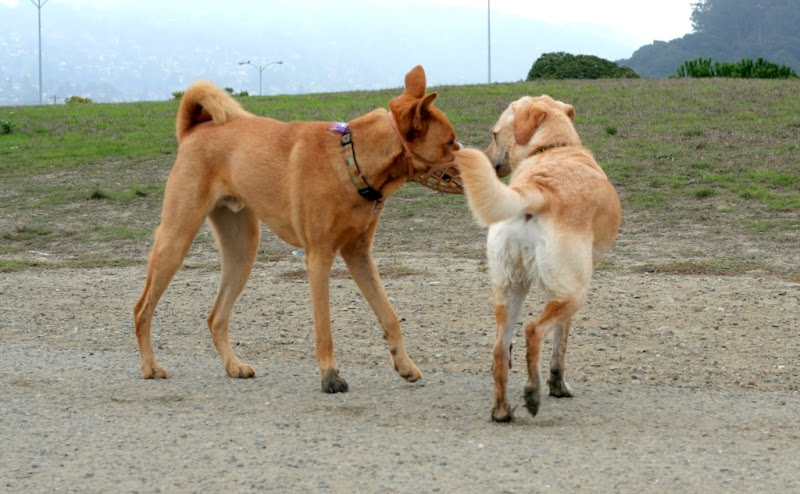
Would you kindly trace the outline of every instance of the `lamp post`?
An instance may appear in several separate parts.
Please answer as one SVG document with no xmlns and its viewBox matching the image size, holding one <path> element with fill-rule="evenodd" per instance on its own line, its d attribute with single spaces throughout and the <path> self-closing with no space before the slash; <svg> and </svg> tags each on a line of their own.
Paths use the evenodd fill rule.
<svg viewBox="0 0 800 494">
<path fill-rule="evenodd" d="M 280 60 L 275 61 L 265 64 L 267 65 L 259 66 L 254 64 L 249 61 L 239 62 L 239 65 L 251 65 L 259 71 L 259 95 L 262 96 L 262 74 L 264 69 L 271 65 L 276 64 L 281 64 L 284 62 Z"/>
<path fill-rule="evenodd" d="M 491 0 L 487 0 L 487 37 L 488 69 L 488 83 L 491 84 Z"/>
<path fill-rule="evenodd" d="M 38 42 L 39 56 L 38 60 L 39 76 L 39 104 L 42 105 L 42 65 L 41 42 L 41 8 L 46 4 L 48 0 L 31 0 L 34 6 L 36 6 L 38 10 Z"/>
</svg>

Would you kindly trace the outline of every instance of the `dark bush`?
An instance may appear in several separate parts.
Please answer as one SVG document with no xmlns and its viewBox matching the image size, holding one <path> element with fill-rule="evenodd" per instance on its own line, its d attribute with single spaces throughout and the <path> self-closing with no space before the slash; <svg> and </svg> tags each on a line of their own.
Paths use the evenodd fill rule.
<svg viewBox="0 0 800 494">
<path fill-rule="evenodd" d="M 769 62 L 761 58 L 755 60 L 744 58 L 737 63 L 725 62 L 712 62 L 710 58 L 697 58 L 699 59 L 685 61 L 677 70 L 677 77 L 690 77 L 694 78 L 713 77 L 736 78 L 783 79 L 796 78 L 797 74 L 790 67 Z"/>
<path fill-rule="evenodd" d="M 77 104 L 92 103 L 93 101 L 89 98 L 78 96 L 71 96 L 65 100 L 66 105 L 67 104 Z"/>
<path fill-rule="evenodd" d="M 12 133 L 15 126 L 14 123 L 8 120 L 4 119 L 0 119 L 0 134 L 8 134 Z"/>
<path fill-rule="evenodd" d="M 618 78 L 640 78 L 630 67 L 622 67 L 610 61 L 592 55 L 574 55 L 562 52 L 545 53 L 534 63 L 529 72 L 526 80 L 545 79 L 595 79 Z"/>
</svg>

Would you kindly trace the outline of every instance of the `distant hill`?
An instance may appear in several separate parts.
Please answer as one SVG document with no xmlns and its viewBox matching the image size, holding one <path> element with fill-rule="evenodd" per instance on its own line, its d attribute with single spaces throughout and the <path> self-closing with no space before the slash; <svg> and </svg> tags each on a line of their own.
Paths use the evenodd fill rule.
<svg viewBox="0 0 800 494">
<path fill-rule="evenodd" d="M 658 41 L 640 48 L 628 59 L 618 60 L 617 63 L 631 68 L 642 77 L 667 77 L 675 74 L 684 61 L 699 58 L 709 58 L 721 62 L 736 62 L 744 58 L 756 59 L 763 58 L 771 62 L 790 67 L 800 74 L 800 0 L 706 0 L 696 4 L 692 17 L 695 32 L 668 42 Z"/>
</svg>

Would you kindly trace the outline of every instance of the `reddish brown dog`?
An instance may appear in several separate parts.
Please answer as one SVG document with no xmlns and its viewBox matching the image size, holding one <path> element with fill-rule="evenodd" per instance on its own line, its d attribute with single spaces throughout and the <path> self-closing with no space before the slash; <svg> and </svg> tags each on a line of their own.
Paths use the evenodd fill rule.
<svg viewBox="0 0 800 494">
<path fill-rule="evenodd" d="M 473 213 L 480 223 L 488 226 L 487 254 L 493 286 L 497 336 L 493 357 L 494 395 L 492 419 L 503 423 L 513 418 L 506 396 L 512 336 L 522 304 L 531 286 L 536 284 L 544 291 L 547 301 L 540 315 L 525 327 L 526 355 L 529 376 L 524 395 L 527 409 L 534 415 L 538 412 L 542 385 L 539 368 L 542 342 L 550 331 L 554 332 L 548 384 L 551 397 L 571 397 L 573 392 L 565 379 L 565 356 L 571 319 L 585 301 L 593 271 L 613 244 L 620 225 L 621 209 L 616 191 L 588 149 L 584 148 L 573 125 L 574 107 L 545 96 L 524 97 L 514 102 L 504 111 L 493 129 L 494 139 L 486 151 L 463 150 L 456 153 L 462 181 Z M 510 173 L 512 177 L 508 187 L 497 178 Z"/>
<path fill-rule="evenodd" d="M 219 293 L 207 321 L 215 345 L 229 376 L 247 378 L 255 376 L 253 367 L 240 361 L 229 344 L 228 329 L 233 304 L 243 289 L 256 259 L 261 222 L 287 243 L 304 249 L 310 287 L 317 357 L 324 393 L 347 392 L 348 386 L 337 370 L 334 359 L 329 302 L 329 276 L 335 256 L 340 253 L 354 280 L 381 323 L 397 373 L 412 383 L 422 375 L 407 353 L 398 319 L 389 301 L 370 250 L 384 201 L 409 180 L 426 173 L 432 167 L 453 162 L 457 145 L 452 124 L 433 104 L 436 93 L 426 94 L 425 71 L 418 65 L 405 76 L 405 92 L 389 102 L 390 112 L 379 108 L 346 124 L 335 125 L 329 122 L 285 122 L 251 115 L 226 93 L 207 81 L 195 83 L 185 93 L 177 113 L 176 130 L 179 145 L 177 158 L 166 184 L 161 221 L 155 235 L 143 292 L 133 311 L 143 378 L 167 378 L 167 370 L 156 360 L 151 341 L 151 323 L 157 303 L 185 257 L 204 220 L 209 220 L 220 250 L 222 269 Z M 343 137 L 347 131 L 353 146 L 347 147 Z"/>
</svg>

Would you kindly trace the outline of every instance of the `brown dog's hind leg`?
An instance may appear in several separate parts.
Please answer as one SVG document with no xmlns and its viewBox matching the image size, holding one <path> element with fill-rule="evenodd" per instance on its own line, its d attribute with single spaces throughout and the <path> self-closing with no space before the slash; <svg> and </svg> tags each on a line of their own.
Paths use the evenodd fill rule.
<svg viewBox="0 0 800 494">
<path fill-rule="evenodd" d="M 333 253 L 321 247 L 313 249 L 307 248 L 306 255 L 306 260 L 311 296 L 311 300 L 315 338 L 315 351 L 321 374 L 321 390 L 326 393 L 348 392 L 348 384 L 339 374 L 335 364 L 331 331 L 329 279 L 333 261 Z"/>
<path fill-rule="evenodd" d="M 253 367 L 240 361 L 231 347 L 228 334 L 229 323 L 233 305 L 245 286 L 256 258 L 260 237 L 259 222 L 249 209 L 243 209 L 235 213 L 224 206 L 214 210 L 209 216 L 209 221 L 213 229 L 220 252 L 222 267 L 220 287 L 215 303 L 207 320 L 214 344 L 229 376 L 240 378 L 249 378 L 255 375 Z"/>
<path fill-rule="evenodd" d="M 405 346 L 401 328 L 395 312 L 387 296 L 377 268 L 369 251 L 369 247 L 363 243 L 356 243 L 356 245 L 341 249 L 341 254 L 354 280 L 381 324 L 384 338 L 387 342 L 395 369 L 399 375 L 409 382 L 415 382 L 422 377 L 421 372 L 408 354 Z"/>
<path fill-rule="evenodd" d="M 151 325 L 156 306 L 174 275 L 180 267 L 203 220 L 202 213 L 196 213 L 202 208 L 193 208 L 195 212 L 181 217 L 180 221 L 172 221 L 166 215 L 156 232 L 154 244 L 150 256 L 146 280 L 143 292 L 134 308 L 134 321 L 140 354 L 142 374 L 143 378 L 167 378 L 167 371 L 156 360 L 151 340 Z"/>
<path fill-rule="evenodd" d="M 557 321 L 553 336 L 553 347 L 550 365 L 550 376 L 547 382 L 549 389 L 549 395 L 555 397 L 573 397 L 572 389 L 564 379 L 565 373 L 565 356 L 570 327 L 570 319 Z"/>
</svg>

